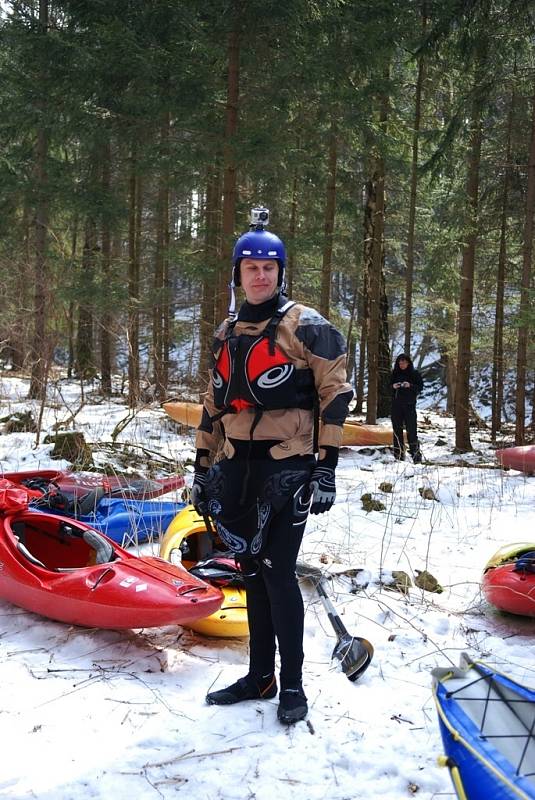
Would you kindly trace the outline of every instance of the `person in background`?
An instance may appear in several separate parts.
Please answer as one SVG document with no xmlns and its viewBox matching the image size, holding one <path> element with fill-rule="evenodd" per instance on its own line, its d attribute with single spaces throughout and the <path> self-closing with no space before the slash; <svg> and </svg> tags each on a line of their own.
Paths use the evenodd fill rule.
<svg viewBox="0 0 535 800">
<path fill-rule="evenodd" d="M 423 381 L 419 372 L 414 368 L 413 363 L 409 355 L 402 353 L 396 359 L 391 376 L 392 393 L 393 391 L 391 418 L 393 430 L 393 443 L 394 457 L 398 460 L 405 460 L 404 427 L 406 428 L 409 450 L 414 463 L 422 463 L 422 457 L 417 434 L 417 420 L 416 405 L 417 397 L 423 387 Z"/>
<path fill-rule="evenodd" d="M 285 248 L 280 238 L 265 230 L 267 209 L 253 209 L 250 230 L 238 239 L 233 254 L 230 315 L 216 332 L 213 348 L 214 363 L 196 441 L 197 450 L 191 500 L 199 515 L 211 515 L 220 540 L 233 552 L 244 577 L 250 638 L 248 673 L 228 687 L 207 693 L 208 704 L 223 705 L 275 697 L 278 689 L 275 673 L 276 648 L 278 644 L 280 662 L 278 720 L 285 725 L 304 719 L 309 710 L 302 683 L 304 607 L 295 572 L 297 557 L 309 513 L 320 514 L 330 510 L 336 497 L 335 475 L 343 425 L 353 393 L 346 379 L 345 341 L 339 332 L 314 309 L 288 300 L 284 293 Z M 234 312 L 234 287 L 240 285 L 246 297 L 236 316 Z M 314 455 L 314 438 L 318 438 L 318 460 Z"/>
</svg>

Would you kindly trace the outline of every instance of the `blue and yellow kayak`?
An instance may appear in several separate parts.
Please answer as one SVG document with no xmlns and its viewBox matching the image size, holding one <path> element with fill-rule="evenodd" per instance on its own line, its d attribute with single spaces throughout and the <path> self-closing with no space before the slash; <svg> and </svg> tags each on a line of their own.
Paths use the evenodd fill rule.
<svg viewBox="0 0 535 800">
<path fill-rule="evenodd" d="M 433 691 L 437 707 L 442 738 L 446 756 L 439 761 L 449 768 L 453 784 L 459 800 L 535 800 L 535 691 L 480 662 L 473 661 L 464 653 L 459 668 L 441 668 L 433 670 Z"/>
</svg>

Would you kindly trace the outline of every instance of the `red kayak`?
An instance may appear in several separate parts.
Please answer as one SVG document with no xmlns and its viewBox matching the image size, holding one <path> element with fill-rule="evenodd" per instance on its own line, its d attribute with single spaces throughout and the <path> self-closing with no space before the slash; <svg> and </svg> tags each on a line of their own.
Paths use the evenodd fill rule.
<svg viewBox="0 0 535 800">
<path fill-rule="evenodd" d="M 67 501 L 83 507 L 92 511 L 102 497 L 119 497 L 124 499 L 147 500 L 175 490 L 184 486 L 184 478 L 179 475 L 165 478 L 149 479 L 119 475 L 110 476 L 98 473 L 61 471 L 47 469 L 5 473 L 1 477 L 17 485 L 23 486 L 31 499 L 40 497 L 46 494 L 55 494 L 59 492 Z"/>
<path fill-rule="evenodd" d="M 519 470 L 529 475 L 535 474 L 535 445 L 526 445 L 507 448 L 496 451 L 496 455 L 499 462 L 503 467 L 513 469 Z"/>
<path fill-rule="evenodd" d="M 486 565 L 482 581 L 482 591 L 487 601 L 499 609 L 510 613 L 524 616 L 535 617 L 535 543 L 520 543 L 503 547 L 492 557 Z"/>
<path fill-rule="evenodd" d="M 5 480 L 0 480 L 0 597 L 28 610 L 66 623 L 99 628 L 139 628 L 189 623 L 218 611 L 224 598 L 222 592 L 179 567 L 159 558 L 135 556 L 119 546 L 109 538 L 78 521 L 29 510 L 27 492 Z"/>
</svg>

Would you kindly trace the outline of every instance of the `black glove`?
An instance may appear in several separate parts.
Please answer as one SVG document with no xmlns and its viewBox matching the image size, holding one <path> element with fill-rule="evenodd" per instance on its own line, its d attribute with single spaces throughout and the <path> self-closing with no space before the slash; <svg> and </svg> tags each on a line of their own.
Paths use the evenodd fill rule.
<svg viewBox="0 0 535 800">
<path fill-rule="evenodd" d="M 208 455 L 208 451 L 198 449 L 196 457 L 194 477 L 190 494 L 190 501 L 199 516 L 204 516 L 208 514 L 208 499 L 206 495 L 206 478 L 208 471 L 208 467 L 201 464 L 201 459 L 204 460 Z"/>
<path fill-rule="evenodd" d="M 309 485 L 311 499 L 310 514 L 320 514 L 330 510 L 335 500 L 336 495 L 335 472 L 338 460 L 338 448 L 330 446 L 326 446 L 322 448 L 326 454 L 324 458 L 318 461 L 312 473 Z"/>
</svg>

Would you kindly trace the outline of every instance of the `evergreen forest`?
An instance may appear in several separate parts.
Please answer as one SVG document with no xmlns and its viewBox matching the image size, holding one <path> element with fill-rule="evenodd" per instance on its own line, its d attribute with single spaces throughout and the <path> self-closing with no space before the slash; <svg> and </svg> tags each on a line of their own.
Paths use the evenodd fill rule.
<svg viewBox="0 0 535 800">
<path fill-rule="evenodd" d="M 53 371 L 96 384 L 104 397 L 117 391 L 117 375 L 129 407 L 165 399 L 178 383 L 199 394 L 205 388 L 213 330 L 227 313 L 232 248 L 236 237 L 247 229 L 250 207 L 265 204 L 271 211 L 271 229 L 284 240 L 288 254 L 287 289 L 290 297 L 315 307 L 344 333 L 348 346 L 348 372 L 356 393 L 356 408 L 371 423 L 389 413 L 389 375 L 394 357 L 404 349 L 445 388 L 447 412 L 454 416 L 458 451 L 471 450 L 470 428 L 484 406 L 494 442 L 507 422 L 518 445 L 532 441 L 535 434 L 535 323 L 532 274 L 535 197 L 535 2 L 526 0 L 151 0 L 10 0 L 0 9 L 0 356 L 3 366 L 30 377 L 30 398 L 42 399 Z"/>
</svg>

